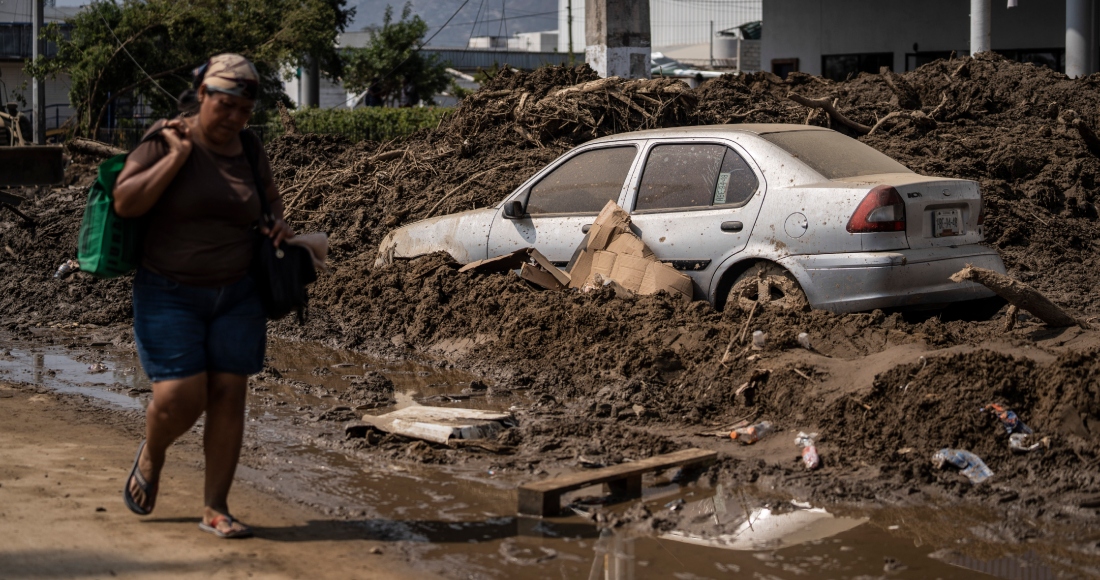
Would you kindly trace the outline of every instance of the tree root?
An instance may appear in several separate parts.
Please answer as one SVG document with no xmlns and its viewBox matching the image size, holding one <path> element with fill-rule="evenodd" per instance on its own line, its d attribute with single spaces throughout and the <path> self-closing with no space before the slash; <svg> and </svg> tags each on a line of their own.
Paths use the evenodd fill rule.
<svg viewBox="0 0 1100 580">
<path fill-rule="evenodd" d="M 962 270 L 951 276 L 950 279 L 955 282 L 969 281 L 976 282 L 988 288 L 1012 304 L 1031 313 L 1051 327 L 1060 328 L 1075 326 L 1088 329 L 1088 325 L 1072 317 L 1038 291 L 1023 283 L 991 270 L 968 265 Z"/>
<path fill-rule="evenodd" d="M 792 92 L 786 96 L 791 100 L 805 107 L 821 109 L 827 113 L 832 119 L 862 135 L 868 134 L 872 128 L 852 120 L 840 113 L 827 98 L 815 99 L 810 99 Z"/>
</svg>

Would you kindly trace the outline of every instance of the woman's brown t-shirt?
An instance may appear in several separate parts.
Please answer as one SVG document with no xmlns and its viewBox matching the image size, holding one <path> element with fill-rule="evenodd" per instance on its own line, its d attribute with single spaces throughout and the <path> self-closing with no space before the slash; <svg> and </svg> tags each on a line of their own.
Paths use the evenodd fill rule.
<svg viewBox="0 0 1100 580">
<path fill-rule="evenodd" d="M 226 286 L 237 282 L 246 275 L 254 250 L 253 226 L 259 219 L 261 211 L 251 168 L 245 155 L 225 156 L 209 150 L 193 139 L 193 146 L 187 160 L 148 214 L 149 227 L 144 246 L 143 266 L 178 283 L 208 287 Z M 138 146 L 128 157 L 145 168 L 151 166 L 167 154 L 168 147 L 163 137 L 156 135 Z M 273 202 L 278 196 L 273 180 L 269 161 L 261 148 L 259 159 L 259 173 L 269 200 Z M 159 129 L 164 121 L 158 121 L 149 131 Z"/>
</svg>

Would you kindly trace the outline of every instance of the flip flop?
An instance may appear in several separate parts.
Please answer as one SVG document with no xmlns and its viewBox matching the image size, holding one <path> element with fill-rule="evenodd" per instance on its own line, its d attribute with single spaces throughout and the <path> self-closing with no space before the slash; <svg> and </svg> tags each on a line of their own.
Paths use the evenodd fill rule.
<svg viewBox="0 0 1100 580">
<path fill-rule="evenodd" d="M 218 537 L 226 539 L 241 538 L 248 538 L 253 536 L 253 532 L 250 527 L 236 520 L 231 515 L 225 514 L 219 514 L 213 517 L 209 524 L 202 522 L 199 523 L 200 530 L 213 534 Z M 218 529 L 218 525 L 224 521 L 228 523 L 231 528 L 229 532 L 224 532 Z M 235 523 L 240 524 L 243 528 L 234 530 L 232 528 Z"/>
<path fill-rule="evenodd" d="M 132 469 L 124 487 L 123 494 L 124 501 L 129 510 L 138 515 L 146 515 L 150 514 L 155 506 L 158 485 L 156 482 L 152 483 L 147 482 L 142 475 L 139 468 L 140 457 L 146 445 L 146 441 L 144 439 L 140 444 L 136 455 Z M 138 504 L 131 493 L 131 481 L 136 482 L 146 499 L 150 504 L 147 509 Z"/>
</svg>

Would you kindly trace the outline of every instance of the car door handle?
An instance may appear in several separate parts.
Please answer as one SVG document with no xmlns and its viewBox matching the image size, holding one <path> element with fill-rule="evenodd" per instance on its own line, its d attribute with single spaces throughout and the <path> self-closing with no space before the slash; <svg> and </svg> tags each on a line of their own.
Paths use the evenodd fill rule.
<svg viewBox="0 0 1100 580">
<path fill-rule="evenodd" d="M 739 221 L 727 221 L 721 223 L 721 230 L 725 232 L 739 232 L 743 230 L 743 223 Z"/>
<path fill-rule="evenodd" d="M 582 226 L 582 233 L 583 233 L 587 234 L 590 230 L 592 226 L 592 224 L 587 224 Z"/>
</svg>

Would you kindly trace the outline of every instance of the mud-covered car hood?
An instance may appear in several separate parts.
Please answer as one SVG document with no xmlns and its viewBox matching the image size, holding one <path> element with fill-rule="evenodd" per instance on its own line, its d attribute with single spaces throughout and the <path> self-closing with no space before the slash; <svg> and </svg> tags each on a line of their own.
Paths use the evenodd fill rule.
<svg viewBox="0 0 1100 580">
<path fill-rule="evenodd" d="M 493 208 L 485 208 L 422 220 L 396 229 L 387 234 L 380 244 L 375 268 L 390 264 L 394 258 L 411 258 L 441 251 L 448 252 L 457 262 L 466 263 L 486 258 L 489 230 L 498 211 Z"/>
</svg>

